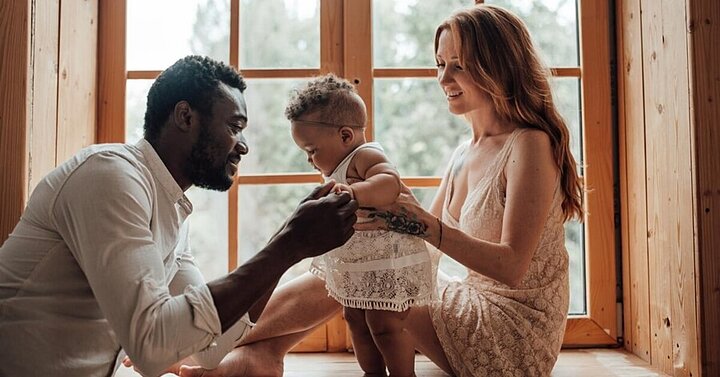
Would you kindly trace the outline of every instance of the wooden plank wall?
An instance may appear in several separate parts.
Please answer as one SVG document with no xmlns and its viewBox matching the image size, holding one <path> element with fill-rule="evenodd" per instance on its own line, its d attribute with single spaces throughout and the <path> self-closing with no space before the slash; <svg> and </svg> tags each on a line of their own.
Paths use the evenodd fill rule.
<svg viewBox="0 0 720 377">
<path fill-rule="evenodd" d="M 720 5 L 716 0 L 619 0 L 617 8 L 621 181 L 624 287 L 626 348 L 668 374 L 679 376 L 717 376 L 720 347 L 717 319 L 720 314 L 720 259 L 717 254 L 720 247 L 720 157 L 711 151 L 720 141 L 715 125 L 720 114 L 716 101 L 720 96 L 720 71 L 718 64 Z"/>
<path fill-rule="evenodd" d="M 57 134 L 56 122 L 57 118 L 58 74 L 59 43 L 60 33 L 60 20 L 58 16 L 60 11 L 60 0 L 48 0 L 43 2 L 43 6 L 33 6 L 34 27 L 31 36 L 32 56 L 30 65 L 32 69 L 30 100 L 32 110 L 28 124 L 28 131 L 30 139 L 28 181 L 28 193 L 32 190 L 43 177 L 55 167 L 57 148 L 56 144 Z"/>
<path fill-rule="evenodd" d="M 27 148 L 27 126 L 28 108 L 30 44 L 30 8 L 29 3 L 18 1 L 1 1 L 0 6 L 0 74 L 0 235 L 0 242 L 4 240 L 14 227 L 22 212 L 27 191 L 26 182 L 28 161 Z"/>
<path fill-rule="evenodd" d="M 624 316 L 624 335 L 625 347 L 646 361 L 650 362 L 649 289 L 647 242 L 646 191 L 645 140 L 645 131 L 644 106 L 640 0 L 623 0 L 618 7 L 618 40 L 617 49 L 620 56 L 618 62 L 618 91 L 620 98 L 618 105 L 619 125 L 619 152 L 621 168 L 620 182 L 622 195 L 621 200 L 623 262 Z"/>
<path fill-rule="evenodd" d="M 692 100 L 691 122 L 694 126 L 694 145 L 695 168 L 697 172 L 695 192 L 697 199 L 695 204 L 696 216 L 697 250 L 700 278 L 698 278 L 700 306 L 701 362 L 704 376 L 720 376 L 720 327 L 718 323 L 720 316 L 720 153 L 717 148 L 720 144 L 720 130 L 718 126 L 720 119 L 720 1 L 714 0 L 697 1 L 693 0 L 688 8 L 688 23 L 690 51 L 689 60 L 694 69 L 689 73 Z"/>
<path fill-rule="evenodd" d="M 22 1 L 4 1 L 0 3 L 0 12 L 3 16 L 0 22 L 0 50 L 2 62 L 0 68 L 0 204 L 0 243 L 5 240 L 19 219 L 29 194 L 46 173 L 81 148 L 95 142 L 95 109 L 97 33 L 97 12 L 98 0 L 26 0 Z"/>
<path fill-rule="evenodd" d="M 57 146 L 56 164 L 60 164 L 85 146 L 95 143 L 96 115 L 97 38 L 98 0 L 65 0 L 61 2 L 60 17 L 60 39 L 58 97 Z"/>
</svg>

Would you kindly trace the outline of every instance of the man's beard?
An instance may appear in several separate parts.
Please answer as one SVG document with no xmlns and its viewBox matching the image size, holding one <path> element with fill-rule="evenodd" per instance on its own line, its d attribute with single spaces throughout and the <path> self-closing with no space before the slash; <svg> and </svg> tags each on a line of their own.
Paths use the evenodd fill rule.
<svg viewBox="0 0 720 377">
<path fill-rule="evenodd" d="M 186 173 L 190 178 L 193 185 L 207 189 L 219 191 L 227 191 L 231 186 L 233 182 L 232 178 L 228 176 L 226 169 L 227 160 L 218 161 L 216 157 L 223 154 L 212 145 L 217 145 L 212 138 L 207 130 L 207 124 L 200 132 L 198 139 L 192 147 L 190 156 L 186 168 Z"/>
</svg>

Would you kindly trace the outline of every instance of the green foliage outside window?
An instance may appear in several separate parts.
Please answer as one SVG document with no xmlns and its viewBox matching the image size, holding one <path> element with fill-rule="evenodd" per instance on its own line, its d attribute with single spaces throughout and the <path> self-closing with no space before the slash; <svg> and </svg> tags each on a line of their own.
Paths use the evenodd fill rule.
<svg viewBox="0 0 720 377">
<path fill-rule="evenodd" d="M 469 127 L 463 119 L 449 114 L 442 90 L 433 79 L 374 79 L 374 138 L 384 145 L 389 156 L 404 176 L 441 176 L 452 153 L 460 142 L 470 137 Z M 319 1 L 283 0 L 241 0 L 240 61 L 242 68 L 319 68 Z M 373 4 L 373 58 L 375 67 L 431 67 L 435 65 L 432 46 L 436 26 L 455 9 L 472 4 L 469 0 L 428 1 L 424 0 L 375 0 Z M 249 126 L 246 132 L 251 151 L 240 164 L 240 174 L 303 172 L 312 172 L 303 153 L 292 142 L 283 110 L 291 90 L 302 83 L 302 79 L 249 79 L 246 99 L 248 104 Z M 247 260 L 260 249 L 305 195 L 312 189 L 313 185 L 259 185 L 239 187 L 239 252 L 241 261 Z M 548 63 L 554 66 L 578 66 L 576 3 L 570 0 L 544 0 L 520 1 L 489 1 L 507 7 L 526 20 L 535 42 Z M 199 264 L 208 280 L 226 272 L 227 222 L 227 199 L 220 199 L 221 194 L 198 190 L 189 194 L 195 206 L 191 228 L 192 246 Z M 206 0 L 197 7 L 192 37 L 188 42 L 192 52 L 227 59 L 229 48 L 229 0 Z M 579 80 L 575 78 L 553 79 L 555 99 L 572 132 L 573 152 L 579 162 L 581 155 Z M 581 226 L 575 223 L 567 226 L 567 245 L 571 260 L 571 313 L 585 312 L 583 238 Z M 140 138 L 147 83 L 132 84 L 128 83 L 128 142 Z M 428 207 L 436 189 L 416 189 L 416 196 Z M 292 269 L 285 279 L 307 269 L 305 264 Z"/>
</svg>

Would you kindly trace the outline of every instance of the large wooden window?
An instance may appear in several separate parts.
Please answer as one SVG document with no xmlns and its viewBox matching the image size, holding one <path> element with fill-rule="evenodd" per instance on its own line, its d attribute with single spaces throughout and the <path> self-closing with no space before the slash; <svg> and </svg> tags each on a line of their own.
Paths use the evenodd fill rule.
<svg viewBox="0 0 720 377">
<path fill-rule="evenodd" d="M 311 76 L 331 72 L 355 82 L 369 112 L 368 139 L 380 141 L 422 203 L 429 205 L 451 152 L 469 133 L 469 127 L 459 118 L 449 114 L 441 91 L 436 84 L 432 42 L 436 25 L 455 9 L 473 4 L 471 0 L 433 1 L 409 0 L 238 0 L 152 1 L 130 0 L 100 2 L 98 142 L 134 142 L 141 137 L 146 92 L 159 71 L 186 54 L 207 54 L 239 68 L 248 81 L 246 96 L 250 121 L 247 133 L 251 152 L 244 158 L 235 184 L 227 194 L 190 188 L 188 194 L 195 207 L 191 228 L 192 246 L 206 278 L 219 276 L 255 254 L 310 188 L 321 181 L 292 141 L 283 111 L 290 90 Z M 571 260 L 571 315 L 565 340 L 566 345 L 614 344 L 618 339 L 613 204 L 612 126 L 610 110 L 609 27 L 607 2 L 596 0 L 498 0 L 489 2 L 510 8 L 525 20 L 546 62 L 552 67 L 555 98 L 572 131 L 572 147 L 589 190 L 586 200 L 589 215 L 584 225 L 575 222 L 567 225 L 567 245 Z M 309 338 L 299 350 L 341 350 L 347 346 L 344 324 L 338 318 Z M 462 267 L 445 258 L 441 267 L 462 275 Z M 307 270 L 307 262 L 290 269 L 284 281 Z"/>
</svg>

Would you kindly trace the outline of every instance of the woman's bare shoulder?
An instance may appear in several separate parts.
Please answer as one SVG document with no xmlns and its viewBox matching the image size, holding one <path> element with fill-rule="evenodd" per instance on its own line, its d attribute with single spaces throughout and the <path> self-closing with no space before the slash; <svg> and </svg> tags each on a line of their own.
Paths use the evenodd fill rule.
<svg viewBox="0 0 720 377">
<path fill-rule="evenodd" d="M 534 129 L 524 129 L 516 138 L 513 143 L 510 153 L 510 159 L 509 163 L 528 162 L 537 163 L 543 160 L 552 159 L 553 151 L 552 144 L 549 135 L 542 130 Z"/>
</svg>

